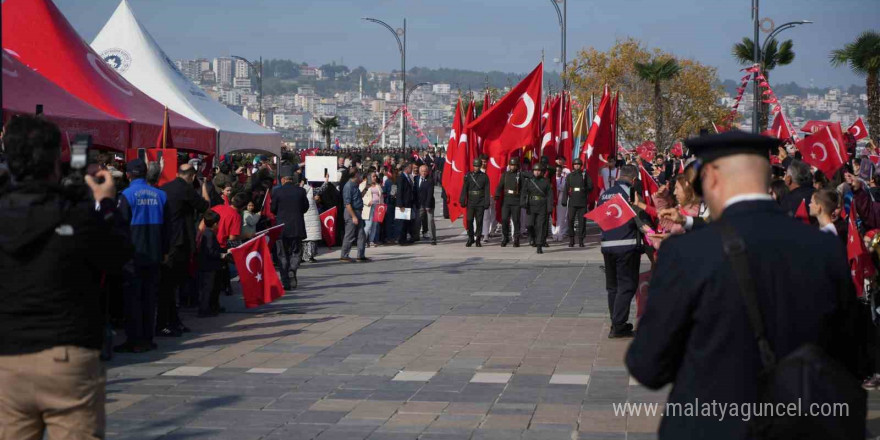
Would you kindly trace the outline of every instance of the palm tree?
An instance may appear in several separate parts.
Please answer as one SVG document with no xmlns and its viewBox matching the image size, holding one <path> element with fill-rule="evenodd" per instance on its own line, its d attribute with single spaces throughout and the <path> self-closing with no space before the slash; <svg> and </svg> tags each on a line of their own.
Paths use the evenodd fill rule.
<svg viewBox="0 0 880 440">
<path fill-rule="evenodd" d="M 634 67 L 639 77 L 643 80 L 652 83 L 654 87 L 655 140 L 658 151 L 663 151 L 665 146 L 663 128 L 663 101 L 661 83 L 671 79 L 678 75 L 681 70 L 680 66 L 674 58 L 666 59 L 655 59 L 647 63 L 635 62 Z"/>
<path fill-rule="evenodd" d="M 834 50 L 831 54 L 831 64 L 835 66 L 848 65 L 855 74 L 866 76 L 866 80 L 869 130 L 872 139 L 875 143 L 880 141 L 880 82 L 880 34 L 874 31 L 865 31 L 853 42 L 845 45 L 843 49 Z"/>
<path fill-rule="evenodd" d="M 769 71 L 779 66 L 787 65 L 794 61 L 795 55 L 792 49 L 793 45 L 792 40 L 787 40 L 779 44 L 775 38 L 770 40 L 766 44 L 766 51 L 760 57 L 762 66 L 762 74 L 769 83 Z M 754 56 L 754 44 L 752 40 L 746 37 L 741 42 L 734 45 L 732 51 L 734 58 L 742 65 L 751 65 L 756 63 Z M 762 129 L 766 129 L 769 117 L 769 104 L 761 103 L 759 114 L 759 123 Z"/>
<path fill-rule="evenodd" d="M 324 136 L 327 150 L 331 148 L 331 140 L 332 130 L 339 127 L 338 117 L 335 116 L 331 117 L 320 117 L 314 120 L 320 129 L 322 135 Z"/>
</svg>

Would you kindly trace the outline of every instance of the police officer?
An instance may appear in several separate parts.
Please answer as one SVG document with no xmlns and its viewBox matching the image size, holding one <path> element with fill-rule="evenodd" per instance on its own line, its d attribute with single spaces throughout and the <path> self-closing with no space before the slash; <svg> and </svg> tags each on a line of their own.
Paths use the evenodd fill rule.
<svg viewBox="0 0 880 440">
<path fill-rule="evenodd" d="M 633 325 L 628 323 L 631 301 L 637 289 L 638 283 L 641 249 L 637 227 L 635 220 L 631 220 L 625 224 L 617 228 L 602 232 L 601 239 L 601 248 L 604 259 L 609 311 L 611 317 L 612 325 L 608 338 L 616 338 L 633 337 Z M 635 165 L 627 164 L 620 168 L 619 176 L 614 186 L 606 190 L 600 198 L 599 205 L 619 194 L 628 202 L 633 189 L 633 183 L 638 175 L 638 170 Z"/>
<path fill-rule="evenodd" d="M 482 159 L 476 159 L 473 161 L 474 171 L 465 175 L 460 197 L 460 205 L 467 208 L 467 228 L 468 240 L 465 247 L 470 247 L 475 243 L 477 247 L 481 247 L 481 243 L 479 239 L 482 235 L 482 229 L 484 212 L 489 205 L 490 193 L 489 189 L 490 183 L 487 175 L 481 171 Z M 475 241 L 475 235 L 478 239 Z"/>
<path fill-rule="evenodd" d="M 523 184 L 521 198 L 521 204 L 525 205 L 532 224 L 535 225 L 535 241 L 538 254 L 543 254 L 542 248 L 546 240 L 547 228 L 541 225 L 546 225 L 548 216 L 552 211 L 553 205 L 552 188 L 549 182 L 544 176 L 545 166 L 539 162 L 533 170 L 534 177 Z"/>
<path fill-rule="evenodd" d="M 495 192 L 495 199 L 502 199 L 502 230 L 503 238 L 501 243 L 501 247 L 505 247 L 510 241 L 510 221 L 513 220 L 514 236 L 513 243 L 513 247 L 519 247 L 520 221 L 520 195 L 522 191 L 524 181 L 528 176 L 523 176 L 519 169 L 519 160 L 516 158 L 511 158 L 509 162 L 508 170 L 503 173 Z"/>
<path fill-rule="evenodd" d="M 569 243 L 569 247 L 573 247 L 576 233 L 578 238 L 579 247 L 584 247 L 585 227 L 584 214 L 586 213 L 587 197 L 593 188 L 593 183 L 588 175 L 582 168 L 582 163 L 581 159 L 577 158 L 572 161 L 574 170 L 566 176 L 562 196 L 561 205 L 564 207 L 568 206 Z"/>
</svg>

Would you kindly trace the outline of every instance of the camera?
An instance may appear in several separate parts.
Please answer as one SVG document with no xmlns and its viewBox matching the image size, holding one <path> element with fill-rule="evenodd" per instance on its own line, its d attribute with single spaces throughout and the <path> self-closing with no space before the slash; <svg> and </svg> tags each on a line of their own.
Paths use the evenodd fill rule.
<svg viewBox="0 0 880 440">
<path fill-rule="evenodd" d="M 70 160 L 69 171 L 66 176 L 62 179 L 62 185 L 72 189 L 86 191 L 85 178 L 86 174 L 93 175 L 100 169 L 94 159 L 94 153 L 92 149 L 92 139 L 90 134 L 77 134 L 74 140 L 70 145 Z M 99 183 L 104 179 L 99 178 Z"/>
</svg>

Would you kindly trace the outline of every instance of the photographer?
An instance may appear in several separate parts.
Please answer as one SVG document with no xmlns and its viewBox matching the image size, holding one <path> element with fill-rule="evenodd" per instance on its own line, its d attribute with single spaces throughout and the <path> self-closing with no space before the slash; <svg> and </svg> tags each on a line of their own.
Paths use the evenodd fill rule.
<svg viewBox="0 0 880 440">
<path fill-rule="evenodd" d="M 105 306 L 99 293 L 102 272 L 115 270 L 132 255 L 125 224 L 119 220 L 115 201 L 116 191 L 110 171 L 98 171 L 95 177 L 86 176 L 82 191 L 61 186 L 61 134 L 57 126 L 43 119 L 29 116 L 20 116 L 11 120 L 5 128 L 3 139 L 12 181 L 0 194 L 0 313 L 0 437 L 7 439 L 41 438 L 47 432 L 49 438 L 104 438 L 105 370 L 99 359 L 103 339 Z"/>
</svg>

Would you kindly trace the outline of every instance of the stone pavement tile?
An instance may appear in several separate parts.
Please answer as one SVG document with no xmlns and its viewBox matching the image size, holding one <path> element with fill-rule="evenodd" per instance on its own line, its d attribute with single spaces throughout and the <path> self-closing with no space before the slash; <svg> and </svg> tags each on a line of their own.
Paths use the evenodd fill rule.
<svg viewBox="0 0 880 440">
<path fill-rule="evenodd" d="M 281 368 L 288 369 L 297 365 L 308 359 L 310 356 L 309 354 L 289 353 L 278 353 L 273 357 L 258 365 L 258 367 L 267 368 Z"/>
<path fill-rule="evenodd" d="M 446 414 L 459 415 L 485 415 L 493 405 L 489 403 L 455 402 L 452 402 L 446 407 L 445 412 Z"/>
<path fill-rule="evenodd" d="M 474 431 L 471 440 L 509 440 L 520 439 L 522 436 L 523 430 L 511 429 L 487 429 L 481 428 Z"/>
<path fill-rule="evenodd" d="M 532 417 L 531 414 L 494 414 L 490 413 L 480 427 L 482 429 L 502 429 L 523 430 L 527 428 Z"/>
<path fill-rule="evenodd" d="M 301 399 L 285 395 L 280 398 L 275 400 L 267 406 L 262 409 L 265 411 L 283 411 L 292 412 L 297 414 L 306 411 L 312 406 L 314 399 Z"/>
<path fill-rule="evenodd" d="M 627 433 L 623 432 L 598 432 L 582 431 L 578 431 L 577 436 L 577 440 L 627 440 Z"/>
<path fill-rule="evenodd" d="M 386 402 L 380 401 L 365 401 L 356 406 L 347 416 L 347 418 L 368 419 L 376 419 L 387 420 L 397 411 L 399 407 L 403 405 L 403 401 L 390 401 Z"/>
<path fill-rule="evenodd" d="M 586 398 L 586 387 L 575 385 L 551 385 L 542 392 L 540 402 L 545 403 L 570 404 L 576 404 L 580 405 Z"/>
<path fill-rule="evenodd" d="M 589 381 L 589 374 L 554 374 L 550 379 L 549 384 L 575 385 L 588 385 Z"/>
<path fill-rule="evenodd" d="M 150 397 L 150 395 L 145 394 L 141 395 L 118 393 L 107 393 L 106 398 L 105 413 L 109 415 Z"/>
<path fill-rule="evenodd" d="M 247 429 L 254 427 L 262 428 L 265 427 L 277 427 L 292 421 L 295 417 L 294 413 L 282 411 L 265 411 L 238 409 L 230 409 L 214 408 L 206 411 L 193 420 L 187 423 L 187 427 L 208 428 L 224 428 Z"/>
<path fill-rule="evenodd" d="M 460 429 L 449 429 L 451 430 L 437 431 L 439 432 L 426 431 L 419 436 L 419 440 L 469 440 L 472 434 L 472 430 Z"/>
<path fill-rule="evenodd" d="M 438 416 L 434 414 L 402 414 L 398 413 L 391 417 L 385 424 L 380 427 L 377 431 L 391 431 L 413 433 L 419 433 L 425 430 L 435 419 Z"/>
<path fill-rule="evenodd" d="M 647 416 L 633 416 L 627 417 L 626 429 L 628 433 L 640 432 L 647 433 L 654 433 L 658 431 L 659 425 L 662 418 L 660 415 L 651 417 Z"/>
<path fill-rule="evenodd" d="M 361 400 L 335 399 L 327 398 L 316 402 L 308 409 L 311 411 L 342 411 L 347 412 L 351 411 L 361 403 Z"/>
<path fill-rule="evenodd" d="M 398 414 L 441 414 L 445 408 L 449 405 L 449 402 L 418 401 L 412 400 L 407 402 L 398 410 Z"/>
<path fill-rule="evenodd" d="M 377 390 L 372 393 L 368 399 L 370 401 L 406 401 L 413 397 L 419 390 Z"/>
<path fill-rule="evenodd" d="M 298 415 L 295 419 L 295 423 L 304 423 L 327 424 L 335 424 L 347 414 L 347 411 L 318 411 L 308 410 Z"/>
<path fill-rule="evenodd" d="M 336 399 L 343 399 L 364 400 L 369 398 L 374 392 L 374 390 L 354 389 L 337 389 L 327 395 L 327 398 Z"/>
<path fill-rule="evenodd" d="M 627 433 L 627 440 L 657 440 L 658 436 L 656 433 L 637 433 Z"/>
<path fill-rule="evenodd" d="M 536 425 L 533 423 L 528 430 L 524 431 L 522 439 L 525 440 L 570 440 L 576 437 L 577 433 L 578 432 L 567 425 Z"/>
<path fill-rule="evenodd" d="M 436 370 L 434 371 L 401 371 L 392 379 L 395 381 L 408 381 L 427 382 L 436 374 Z"/>
<path fill-rule="evenodd" d="M 419 437 L 419 433 L 390 432 L 388 431 L 374 431 L 368 438 L 368 440 L 415 440 Z"/>
<path fill-rule="evenodd" d="M 512 374 L 508 373 L 485 373 L 479 372 L 474 374 L 473 378 L 471 379 L 471 383 L 478 383 L 501 384 L 506 384 L 511 378 Z"/>
<path fill-rule="evenodd" d="M 375 429 L 374 427 L 352 426 L 345 426 L 335 425 L 320 433 L 316 438 L 316 440 L 365 440 Z"/>
<path fill-rule="evenodd" d="M 293 423 L 280 427 L 273 431 L 265 437 L 265 440 L 312 440 L 322 432 L 330 427 L 330 425 L 300 424 Z"/>
<path fill-rule="evenodd" d="M 571 425 L 576 427 L 580 413 L 581 405 L 553 404 L 542 403 L 538 405 L 533 418 L 533 424 L 548 424 Z"/>
<path fill-rule="evenodd" d="M 588 411 L 581 411 L 579 418 L 579 430 L 589 432 L 625 432 L 627 425 L 626 417 L 620 416 L 615 416 L 613 411 L 609 408 L 608 410 L 596 411 L 592 410 Z"/>
<path fill-rule="evenodd" d="M 432 432 L 448 432 L 449 430 L 462 429 L 472 430 L 477 428 L 485 417 L 481 414 L 442 414 L 430 425 L 427 431 Z"/>
<path fill-rule="evenodd" d="M 429 402 L 457 402 L 461 395 L 460 391 L 432 391 L 426 387 L 419 390 L 415 395 L 411 396 L 411 400 Z"/>
<path fill-rule="evenodd" d="M 162 437 L 162 440 L 186 440 L 197 439 L 228 440 L 258 440 L 263 438 L 275 429 L 270 427 L 243 429 L 220 429 L 198 428 L 185 427 L 174 431 Z"/>
<path fill-rule="evenodd" d="M 280 374 L 284 373 L 287 369 L 285 368 L 252 368 L 246 371 L 248 373 L 263 374 Z"/>
<path fill-rule="evenodd" d="M 541 401 L 543 395 L 547 388 L 529 387 L 516 387 L 510 386 L 506 389 L 505 389 L 498 400 L 498 403 L 515 404 L 536 404 Z"/>
<path fill-rule="evenodd" d="M 161 375 L 166 376 L 199 376 L 213 369 L 213 367 L 181 366 L 165 372 Z"/>
</svg>

